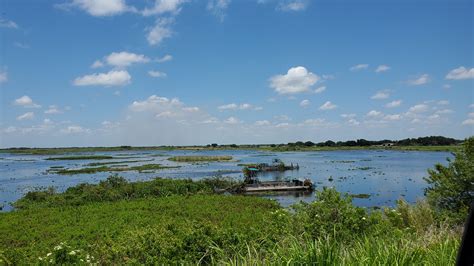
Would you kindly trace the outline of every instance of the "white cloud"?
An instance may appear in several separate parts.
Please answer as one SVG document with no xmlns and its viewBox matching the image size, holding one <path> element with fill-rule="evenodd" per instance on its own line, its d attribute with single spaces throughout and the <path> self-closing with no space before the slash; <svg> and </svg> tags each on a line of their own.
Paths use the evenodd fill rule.
<svg viewBox="0 0 474 266">
<path fill-rule="evenodd" d="M 441 109 L 443 110 L 439 110 L 434 113 L 438 114 L 449 114 L 454 113 L 454 111 L 450 109 Z"/>
<path fill-rule="evenodd" d="M 468 117 L 470 118 L 474 118 L 474 112 L 470 112 L 469 114 L 468 112 Z"/>
<path fill-rule="evenodd" d="M 253 110 L 258 111 L 264 109 L 261 107 L 256 107 L 252 105 L 247 103 L 239 104 L 232 103 L 230 104 L 222 105 L 217 107 L 217 109 L 221 111 L 230 110 Z"/>
<path fill-rule="evenodd" d="M 0 19 L 0 27 L 4 28 L 17 29 L 19 28 L 17 24 L 13 21 L 1 18 Z"/>
<path fill-rule="evenodd" d="M 389 120 L 394 121 L 399 120 L 403 117 L 399 114 L 391 114 L 393 115 L 388 115 L 384 116 L 385 121 L 386 120 Z"/>
<path fill-rule="evenodd" d="M 436 103 L 439 105 L 449 105 L 450 102 L 447 100 L 441 100 Z"/>
<path fill-rule="evenodd" d="M 343 118 L 354 118 L 358 115 L 352 113 L 350 114 L 341 114 L 340 116 Z"/>
<path fill-rule="evenodd" d="M 189 2 L 186 0 L 155 0 L 154 6 L 151 8 L 145 8 L 142 12 L 143 16 L 160 15 L 167 13 L 171 13 L 169 14 L 175 15 L 180 12 L 182 7 L 181 7 L 183 3 Z"/>
<path fill-rule="evenodd" d="M 429 106 L 425 104 L 419 104 L 415 105 L 409 108 L 409 112 L 413 113 L 417 113 L 426 112 L 429 108 Z"/>
<path fill-rule="evenodd" d="M 14 42 L 14 46 L 15 46 L 22 49 L 29 49 L 30 47 L 28 44 L 19 42 Z"/>
<path fill-rule="evenodd" d="M 8 81 L 8 75 L 6 71 L 0 71 L 0 84 Z"/>
<path fill-rule="evenodd" d="M 221 21 L 223 21 L 225 17 L 225 12 L 229 5 L 231 1 L 229 0 L 209 0 L 208 4 L 207 5 L 207 10 L 208 10 L 213 14 Z"/>
<path fill-rule="evenodd" d="M 462 122 L 462 125 L 465 125 L 474 126 L 474 119 L 470 118 L 465 120 Z"/>
<path fill-rule="evenodd" d="M 104 63 L 100 60 L 96 60 L 91 66 L 91 68 L 100 68 L 104 66 Z"/>
<path fill-rule="evenodd" d="M 370 66 L 367 64 L 357 64 L 359 65 L 352 66 L 350 69 L 350 71 L 357 71 L 366 69 Z"/>
<path fill-rule="evenodd" d="M 331 110 L 337 108 L 337 105 L 334 104 L 329 101 L 326 101 L 326 102 L 318 108 L 321 110 Z"/>
<path fill-rule="evenodd" d="M 324 92 L 326 90 L 326 86 L 322 86 L 317 88 L 314 90 L 314 93 L 317 94 Z"/>
<path fill-rule="evenodd" d="M 162 57 L 157 59 L 156 61 L 159 63 L 163 63 L 169 61 L 170 61 L 174 58 L 170 55 L 168 54 Z"/>
<path fill-rule="evenodd" d="M 44 113 L 47 114 L 59 114 L 63 112 L 55 105 L 50 105 L 48 110 L 45 110 Z"/>
<path fill-rule="evenodd" d="M 390 68 L 390 67 L 386 65 L 379 65 L 376 69 L 375 71 L 376 73 L 385 72 L 391 69 Z"/>
<path fill-rule="evenodd" d="M 173 22 L 173 19 L 167 18 L 160 18 L 162 19 L 157 19 L 155 25 L 151 28 L 150 28 L 148 33 L 147 36 L 147 40 L 149 44 L 153 46 L 161 44 L 164 39 L 170 38 L 173 34 L 173 33 L 170 27 Z"/>
<path fill-rule="evenodd" d="M 428 83 L 430 80 L 430 78 L 428 74 L 423 74 L 413 79 L 408 81 L 408 84 L 416 86 L 418 85 L 422 85 Z"/>
<path fill-rule="evenodd" d="M 382 113 L 380 111 L 373 110 L 369 111 L 366 115 L 366 116 L 371 117 L 378 117 L 382 115 Z"/>
<path fill-rule="evenodd" d="M 284 121 L 288 121 L 292 120 L 288 115 L 284 115 L 285 114 L 281 115 L 278 115 L 273 117 L 277 120 Z"/>
<path fill-rule="evenodd" d="M 304 101 L 303 99 L 300 103 L 300 106 L 303 107 L 308 107 L 306 106 L 310 105 L 310 101 L 306 99 Z"/>
<path fill-rule="evenodd" d="M 72 3 L 64 5 L 57 5 L 62 8 L 67 8 L 70 6 L 76 7 L 85 11 L 93 16 L 111 16 L 121 14 L 128 11 L 132 11 L 134 8 L 126 6 L 125 0 L 73 0 Z"/>
<path fill-rule="evenodd" d="M 356 125 L 354 126 L 360 125 L 360 122 L 353 118 L 352 118 L 348 120 L 348 123 L 352 125 Z"/>
<path fill-rule="evenodd" d="M 317 75 L 310 72 L 304 67 L 298 66 L 289 69 L 285 75 L 276 75 L 270 78 L 270 87 L 274 89 L 277 93 L 282 94 L 294 94 L 298 93 L 307 92 L 310 90 L 310 87 L 317 83 L 320 78 Z"/>
<path fill-rule="evenodd" d="M 175 107 L 179 107 L 183 104 L 176 98 L 170 99 L 165 97 L 161 97 L 154 95 L 152 95 L 145 100 L 143 101 L 134 101 L 129 108 L 134 112 L 151 111 L 155 110 L 157 114 L 167 110 L 174 109 Z"/>
<path fill-rule="evenodd" d="M 468 69 L 462 66 L 459 66 L 461 67 L 452 70 L 447 74 L 445 78 L 447 79 L 456 80 L 469 79 L 473 79 L 474 77 L 474 68 Z"/>
<path fill-rule="evenodd" d="M 228 118 L 225 120 L 224 119 L 224 123 L 229 124 L 238 124 L 242 122 L 238 119 L 234 117 L 230 117 Z"/>
<path fill-rule="evenodd" d="M 106 73 L 96 73 L 76 78 L 72 83 L 76 86 L 121 86 L 129 84 L 131 81 L 131 76 L 127 71 L 123 70 L 113 70 Z"/>
<path fill-rule="evenodd" d="M 443 87 L 443 89 L 450 89 L 452 86 L 449 84 L 444 84 Z"/>
<path fill-rule="evenodd" d="M 28 112 L 24 114 L 19 116 L 15 119 L 19 120 L 17 121 L 30 120 L 34 118 L 34 113 L 32 112 Z"/>
<path fill-rule="evenodd" d="M 260 121 L 256 121 L 255 124 L 257 126 L 266 126 L 272 124 L 267 120 L 258 120 Z"/>
<path fill-rule="evenodd" d="M 147 57 L 141 54 L 130 53 L 128 52 L 123 51 L 121 52 L 114 52 L 109 55 L 105 58 L 105 62 L 110 65 L 112 66 L 119 67 L 127 67 L 135 63 L 146 63 L 150 61 L 151 60 Z"/>
<path fill-rule="evenodd" d="M 201 110 L 197 107 L 185 107 L 181 109 L 184 111 L 189 112 L 197 112 Z"/>
<path fill-rule="evenodd" d="M 163 72 L 151 70 L 149 71 L 148 72 L 149 76 L 156 78 L 163 78 L 167 77 L 167 74 Z"/>
<path fill-rule="evenodd" d="M 40 108 L 41 106 L 33 102 L 33 101 L 29 96 L 25 95 L 15 100 L 13 104 L 15 105 L 22 106 L 26 108 Z"/>
<path fill-rule="evenodd" d="M 474 103 L 472 104 L 471 105 L 470 103 L 469 108 L 474 108 Z"/>
<path fill-rule="evenodd" d="M 308 6 L 309 5 L 309 1 L 307 0 L 282 0 L 279 4 L 277 8 L 278 10 L 287 11 L 301 11 L 305 10 Z"/>
<path fill-rule="evenodd" d="M 68 134 L 72 134 L 85 133 L 91 131 L 89 130 L 77 125 L 72 125 L 62 129 L 61 128 L 61 133 Z"/>
<path fill-rule="evenodd" d="M 385 107 L 390 108 L 398 107 L 402 104 L 402 100 L 395 100 L 391 102 L 390 102 L 385 105 Z"/>
<path fill-rule="evenodd" d="M 378 100 L 382 99 L 386 99 L 390 97 L 390 91 L 388 90 L 381 90 L 383 91 L 379 91 L 371 97 L 371 99 Z"/>
</svg>

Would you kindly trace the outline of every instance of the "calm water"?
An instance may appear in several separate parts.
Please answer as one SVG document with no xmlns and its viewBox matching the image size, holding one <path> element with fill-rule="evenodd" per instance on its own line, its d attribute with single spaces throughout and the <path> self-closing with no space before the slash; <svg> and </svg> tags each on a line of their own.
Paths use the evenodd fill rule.
<svg viewBox="0 0 474 266">
<path fill-rule="evenodd" d="M 299 163 L 300 169 L 278 173 L 268 173 L 260 177 L 261 180 L 273 180 L 289 178 L 310 178 L 319 190 L 323 187 L 336 187 L 339 191 L 354 194 L 364 193 L 372 196 L 367 199 L 354 199 L 354 203 L 360 206 L 393 206 L 396 200 L 402 197 L 411 202 L 423 197 L 423 193 L 426 183 L 423 179 L 427 174 L 427 169 L 432 168 L 435 163 L 446 163 L 446 158 L 453 156 L 446 152 L 365 151 L 286 152 L 282 153 L 254 151 L 175 151 L 117 152 L 97 153 L 97 155 L 109 155 L 123 159 L 103 160 L 99 162 L 117 161 L 143 160 L 143 162 L 127 164 L 130 166 L 153 163 L 173 166 L 178 165 L 182 167 L 174 169 L 164 169 L 149 173 L 127 172 L 120 172 L 120 175 L 132 181 L 137 180 L 146 180 L 155 177 L 186 178 L 199 179 L 218 175 L 229 176 L 242 179 L 241 167 L 238 163 L 271 163 L 273 159 L 280 159 L 287 164 L 292 163 Z M 110 173 L 104 173 L 72 175 L 59 175 L 46 172 L 53 166 L 62 166 L 69 169 L 80 168 L 94 160 L 74 161 L 53 161 L 45 160 L 48 156 L 0 154 L 0 203 L 4 211 L 10 210 L 9 202 L 15 201 L 27 192 L 39 188 L 53 186 L 62 191 L 79 183 L 96 183 L 108 177 Z M 199 163 L 177 163 L 166 160 L 170 157 L 176 155 L 231 155 L 235 159 L 231 162 Z M 263 196 L 278 200 L 282 205 L 286 206 L 299 201 L 313 201 L 314 193 L 308 194 L 289 194 L 267 195 Z"/>
</svg>

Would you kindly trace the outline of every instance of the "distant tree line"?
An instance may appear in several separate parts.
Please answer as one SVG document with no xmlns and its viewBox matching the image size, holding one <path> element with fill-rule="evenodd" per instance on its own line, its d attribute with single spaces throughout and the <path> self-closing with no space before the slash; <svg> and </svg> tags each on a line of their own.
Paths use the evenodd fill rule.
<svg viewBox="0 0 474 266">
<path fill-rule="evenodd" d="M 328 140 L 324 142 L 315 143 L 310 141 L 302 142 L 303 141 L 291 142 L 286 145 L 292 147 L 310 147 L 314 146 L 323 147 L 330 147 L 365 146 L 384 145 L 407 146 L 427 146 L 454 145 L 462 143 L 462 140 L 457 140 L 453 138 L 449 138 L 441 136 L 430 136 L 428 137 L 410 138 L 399 140 L 382 140 L 374 141 L 362 139 L 343 141 L 336 141 Z"/>
</svg>

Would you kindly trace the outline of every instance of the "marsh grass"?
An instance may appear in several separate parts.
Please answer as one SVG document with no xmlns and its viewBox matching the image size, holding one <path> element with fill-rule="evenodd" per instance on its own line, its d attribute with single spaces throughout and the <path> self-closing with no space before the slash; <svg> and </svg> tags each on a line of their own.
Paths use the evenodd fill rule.
<svg viewBox="0 0 474 266">
<path fill-rule="evenodd" d="M 56 157 L 51 157 L 44 159 L 47 160 L 99 160 L 116 159 L 112 156 L 98 155 L 83 155 L 79 156 L 74 156 Z"/>
<path fill-rule="evenodd" d="M 171 161 L 182 162 L 193 162 L 212 161 L 218 162 L 221 161 L 228 161 L 232 160 L 233 157 L 231 156 L 174 156 L 167 159 Z"/>
<path fill-rule="evenodd" d="M 129 166 L 111 166 L 103 165 L 99 167 L 89 167 L 77 169 L 50 169 L 49 171 L 57 174 L 64 175 L 86 174 L 90 174 L 100 172 L 112 172 L 135 171 L 142 172 L 144 171 L 157 170 L 173 168 L 178 168 L 181 166 L 164 166 L 160 164 L 145 164 L 143 165 L 127 167 Z M 122 162 L 117 162 L 120 163 Z"/>
</svg>

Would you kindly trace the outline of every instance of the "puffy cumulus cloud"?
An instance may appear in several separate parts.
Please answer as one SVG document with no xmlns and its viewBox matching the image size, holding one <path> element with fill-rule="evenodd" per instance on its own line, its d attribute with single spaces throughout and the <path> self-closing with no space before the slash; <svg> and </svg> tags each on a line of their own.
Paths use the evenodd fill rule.
<svg viewBox="0 0 474 266">
<path fill-rule="evenodd" d="M 376 92 L 372 97 L 371 95 L 371 99 L 378 100 L 382 99 L 386 99 L 390 97 L 390 90 L 381 90 L 383 91 L 380 91 Z"/>
<path fill-rule="evenodd" d="M 413 105 L 415 106 L 410 107 L 408 111 L 412 113 L 420 113 L 425 112 L 429 110 L 429 106 L 426 104 L 416 104 L 418 105 Z"/>
<path fill-rule="evenodd" d="M 159 63 L 162 63 L 170 61 L 173 59 L 173 56 L 168 54 L 160 58 L 159 58 L 155 60 Z"/>
<path fill-rule="evenodd" d="M 447 74 L 445 78 L 448 79 L 453 80 L 472 79 L 474 79 L 474 68 L 468 69 L 463 66 L 459 66 L 461 67 L 452 70 Z"/>
<path fill-rule="evenodd" d="M 305 67 L 299 66 L 288 69 L 287 74 L 281 75 L 276 75 L 270 78 L 270 87 L 274 89 L 278 94 L 294 94 L 306 92 L 310 91 L 310 87 L 317 83 L 320 79 L 320 77 L 313 73 L 308 71 Z"/>
<path fill-rule="evenodd" d="M 34 112 L 29 112 L 25 113 L 21 115 L 16 118 L 18 121 L 29 120 L 33 119 L 35 115 L 34 116 Z"/>
<path fill-rule="evenodd" d="M 227 9 L 231 1 L 229 0 L 209 0 L 207 6 L 207 10 L 211 12 L 213 14 L 221 21 L 223 21 L 225 17 L 225 12 Z"/>
<path fill-rule="evenodd" d="M 243 122 L 238 119 L 239 118 L 234 117 L 230 117 L 226 119 L 223 122 L 227 124 L 239 124 Z"/>
<path fill-rule="evenodd" d="M 33 102 L 32 98 L 26 95 L 23 96 L 17 99 L 13 102 L 14 105 L 21 106 L 27 108 L 39 108 L 42 106 Z"/>
<path fill-rule="evenodd" d="M 19 28 L 18 24 L 13 21 L 7 19 L 1 18 L 0 19 L 0 27 L 2 28 L 17 29 Z"/>
<path fill-rule="evenodd" d="M 256 126 L 267 126 L 271 125 L 271 122 L 267 120 L 259 120 L 254 123 Z"/>
<path fill-rule="evenodd" d="M 292 11 L 294 12 L 297 11 L 304 11 L 309 5 L 309 1 L 307 0 L 281 0 L 277 7 L 278 10 L 289 12 Z"/>
<path fill-rule="evenodd" d="M 148 43 L 152 46 L 156 46 L 162 43 L 165 39 L 170 38 L 173 34 L 173 30 L 172 32 L 171 26 L 174 21 L 172 18 L 159 18 L 158 20 L 157 18 L 155 25 L 148 30 L 147 39 Z"/>
<path fill-rule="evenodd" d="M 353 113 L 349 113 L 351 114 L 341 114 L 340 116 L 343 118 L 355 118 L 357 115 Z"/>
<path fill-rule="evenodd" d="M 8 81 L 8 75 L 7 71 L 3 70 L 0 70 L 0 84 L 4 83 Z"/>
<path fill-rule="evenodd" d="M 167 77 L 167 74 L 166 73 L 154 70 L 150 70 L 149 72 L 148 70 L 148 75 L 155 78 L 163 78 Z"/>
<path fill-rule="evenodd" d="M 86 133 L 90 133 L 90 129 L 83 128 L 82 126 L 74 125 L 70 125 L 60 130 L 61 133 L 66 134 L 73 134 Z"/>
<path fill-rule="evenodd" d="M 104 63 L 100 60 L 96 60 L 91 66 L 91 68 L 99 68 L 104 67 Z"/>
<path fill-rule="evenodd" d="M 451 103 L 447 100 L 441 100 L 436 103 L 439 105 L 448 105 Z"/>
<path fill-rule="evenodd" d="M 469 118 L 465 120 L 462 122 L 462 125 L 473 126 L 474 126 L 474 118 Z"/>
<path fill-rule="evenodd" d="M 310 101 L 306 99 L 304 100 L 302 100 L 299 105 L 302 107 L 306 107 L 310 105 Z"/>
<path fill-rule="evenodd" d="M 322 86 L 317 88 L 314 90 L 314 93 L 317 94 L 324 92 L 326 90 L 326 86 Z"/>
<path fill-rule="evenodd" d="M 76 78 L 73 82 L 73 85 L 78 86 L 123 86 L 129 84 L 131 81 L 131 77 L 127 70 L 113 70 L 106 73 L 96 73 Z"/>
<path fill-rule="evenodd" d="M 440 109 L 442 110 L 438 110 L 434 113 L 438 114 L 442 114 L 440 115 L 446 114 L 450 114 L 454 113 L 454 111 L 450 109 Z"/>
<path fill-rule="evenodd" d="M 368 117 L 374 118 L 379 117 L 383 115 L 382 112 L 374 110 L 369 111 L 366 115 Z"/>
<path fill-rule="evenodd" d="M 376 68 L 375 72 L 378 73 L 385 72 L 391 69 L 388 65 L 380 65 Z"/>
<path fill-rule="evenodd" d="M 219 111 L 232 110 L 250 110 L 259 111 L 263 109 L 262 107 L 254 106 L 250 104 L 246 103 L 239 104 L 233 103 L 229 103 L 231 104 L 222 105 L 217 107 L 217 108 Z"/>
<path fill-rule="evenodd" d="M 411 85 L 416 86 L 425 84 L 429 82 L 430 82 L 430 78 L 428 74 L 423 74 L 421 75 L 416 77 L 408 81 L 408 84 Z"/>
<path fill-rule="evenodd" d="M 153 7 L 148 7 L 144 9 L 141 13 L 145 16 L 160 15 L 167 13 L 169 13 L 173 15 L 175 15 L 180 12 L 183 4 L 189 1 L 187 0 L 155 0 L 154 3 Z"/>
<path fill-rule="evenodd" d="M 360 125 L 360 122 L 357 120 L 353 118 L 349 119 L 347 122 L 351 125 L 356 126 Z"/>
<path fill-rule="evenodd" d="M 150 59 L 144 55 L 140 54 L 131 53 L 129 52 L 123 51 L 121 52 L 113 52 L 105 58 L 105 62 L 109 65 L 117 67 L 126 67 L 136 63 L 146 63 L 150 61 Z"/>
<path fill-rule="evenodd" d="M 162 97 L 155 95 L 153 95 L 142 101 L 134 101 L 129 107 L 130 110 L 136 112 L 150 111 L 154 111 L 157 113 L 159 113 L 163 111 L 167 111 L 169 109 L 173 109 L 176 107 L 180 107 L 182 106 L 182 102 L 181 102 L 176 98 L 170 99 L 166 97 Z"/>
<path fill-rule="evenodd" d="M 389 114 L 391 115 L 386 115 L 384 116 L 384 120 L 395 121 L 400 120 L 402 119 L 402 115 L 398 114 Z"/>
<path fill-rule="evenodd" d="M 63 9 L 68 9 L 72 7 L 78 8 L 88 13 L 93 16 L 98 16 L 98 17 L 118 15 L 128 11 L 134 11 L 135 9 L 126 5 L 125 0 L 74 0 L 69 3 L 56 5 L 56 7 Z"/>
<path fill-rule="evenodd" d="M 357 64 L 359 65 L 355 65 L 350 68 L 350 71 L 354 71 L 353 72 L 367 69 L 370 66 L 367 64 Z"/>
<path fill-rule="evenodd" d="M 336 105 L 329 101 L 326 101 L 326 102 L 318 108 L 321 110 L 331 110 L 337 108 L 337 105 Z"/>
<path fill-rule="evenodd" d="M 59 106 L 54 105 L 50 105 L 48 109 L 43 112 L 46 114 L 59 114 L 63 112 L 57 107 Z"/>
<path fill-rule="evenodd" d="M 385 107 L 388 108 L 393 108 L 398 107 L 402 104 L 402 100 L 395 100 L 393 101 L 392 101 L 386 104 Z"/>
</svg>

